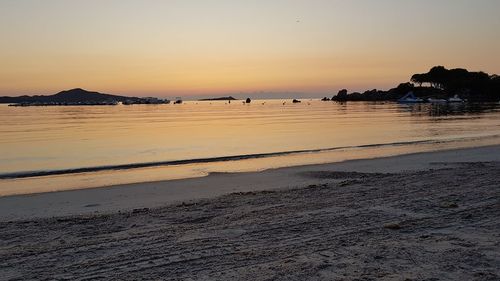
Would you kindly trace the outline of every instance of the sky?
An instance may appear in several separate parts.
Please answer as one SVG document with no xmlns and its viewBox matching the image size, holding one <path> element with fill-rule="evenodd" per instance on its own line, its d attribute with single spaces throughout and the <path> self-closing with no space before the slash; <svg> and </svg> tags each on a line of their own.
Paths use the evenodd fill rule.
<svg viewBox="0 0 500 281">
<path fill-rule="evenodd" d="M 409 80 L 412 74 L 425 72 L 435 65 L 443 65 L 448 68 L 458 67 L 500 74 L 500 16 L 500 0 L 212 0 L 84 0 L 0 0 L 0 95 L 47 94 L 78 87 L 108 93 L 141 96 L 214 96 L 234 93 L 261 92 L 271 96 L 286 92 L 296 92 L 311 96 L 332 95 L 342 88 L 358 91 L 376 88 L 387 89 Z"/>
</svg>

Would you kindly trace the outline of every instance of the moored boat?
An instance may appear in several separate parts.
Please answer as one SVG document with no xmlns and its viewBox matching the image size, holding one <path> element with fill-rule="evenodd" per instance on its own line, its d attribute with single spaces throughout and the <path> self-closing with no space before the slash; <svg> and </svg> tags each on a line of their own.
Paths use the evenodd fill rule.
<svg viewBox="0 0 500 281">
<path fill-rule="evenodd" d="M 182 104 L 183 102 L 182 98 L 180 97 L 176 97 L 175 100 L 174 104 Z"/>
<path fill-rule="evenodd" d="M 398 100 L 399 103 L 420 103 L 424 102 L 424 100 L 415 96 L 413 93 L 414 92 L 410 92 Z"/>
<path fill-rule="evenodd" d="M 427 101 L 431 103 L 446 103 L 447 101 L 446 99 L 442 99 L 428 98 Z"/>
<path fill-rule="evenodd" d="M 447 102 L 454 103 L 460 103 L 465 101 L 458 96 L 459 95 L 455 95 L 447 100 L 449 101 Z"/>
</svg>

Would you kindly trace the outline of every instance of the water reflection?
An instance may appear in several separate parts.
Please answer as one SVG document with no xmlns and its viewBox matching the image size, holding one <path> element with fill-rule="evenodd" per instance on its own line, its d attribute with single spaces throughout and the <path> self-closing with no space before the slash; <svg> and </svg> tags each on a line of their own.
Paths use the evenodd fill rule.
<svg viewBox="0 0 500 281">
<path fill-rule="evenodd" d="M 500 104 L 496 103 L 424 103 L 422 104 L 413 104 L 401 105 L 404 109 L 411 113 L 412 116 L 429 116 L 433 117 L 448 116 L 473 115 L 485 114 L 490 113 L 500 112 Z"/>
<path fill-rule="evenodd" d="M 403 105 L 391 102 L 351 102 L 343 103 L 312 101 L 294 104 L 280 100 L 254 101 L 250 104 L 215 102 L 187 102 L 181 105 L 154 105 L 75 107 L 16 107 L 0 106 L 0 174 L 34 171 L 46 171 L 159 162 L 230 156 L 313 150 L 329 148 L 366 146 L 376 144 L 407 143 L 414 148 L 415 142 L 430 141 L 455 140 L 459 141 L 465 138 L 482 138 L 500 135 L 500 112 L 498 104 L 427 104 Z M 305 163 L 305 156 L 281 158 L 280 165 Z M 313 163 L 323 157 L 318 154 L 311 154 L 307 163 Z M 348 151 L 344 158 L 349 159 L 358 155 L 360 151 Z M 243 171 L 250 162 L 241 162 Z M 328 156 L 328 161 L 334 161 L 337 156 Z M 176 170 L 175 175 L 183 175 Z M 123 178 L 126 183 L 131 179 Z"/>
</svg>

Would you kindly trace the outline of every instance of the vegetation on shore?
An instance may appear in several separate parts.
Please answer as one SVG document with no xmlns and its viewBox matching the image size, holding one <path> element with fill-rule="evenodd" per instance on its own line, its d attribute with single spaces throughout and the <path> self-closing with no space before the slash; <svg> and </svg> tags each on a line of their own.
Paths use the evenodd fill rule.
<svg viewBox="0 0 500 281">
<path fill-rule="evenodd" d="M 337 101 L 395 101 L 412 91 L 416 97 L 424 99 L 432 98 L 437 99 L 447 99 L 456 95 L 465 100 L 473 102 L 482 101 L 500 101 L 500 76 L 495 74 L 491 75 L 482 71 L 472 72 L 462 68 L 448 69 L 442 66 L 435 66 L 426 73 L 413 74 L 409 82 L 401 83 L 396 87 L 386 91 L 374 89 L 362 93 L 358 92 L 349 93 L 345 88 L 341 90 L 330 100 Z M 6 103 L 22 105 L 112 105 L 121 102 L 125 104 L 154 104 L 169 103 L 170 101 L 150 97 L 144 98 L 113 95 L 87 91 L 79 88 L 75 88 L 52 95 L 41 95 L 12 97 L 4 96 L 0 97 L 0 103 Z M 231 96 L 223 97 L 200 99 L 200 101 L 225 101 L 238 100 Z M 322 101 L 328 101 L 330 98 L 324 97 Z M 250 102 L 248 98 L 246 103 Z"/>
<path fill-rule="evenodd" d="M 356 92 L 350 93 L 345 89 L 339 91 L 337 95 L 333 96 L 331 100 L 340 101 L 385 101 L 396 100 L 402 97 L 406 94 L 411 91 L 419 98 L 441 98 L 445 99 L 457 95 L 464 99 L 471 101 L 500 101 L 500 76 L 496 75 L 490 75 L 484 72 L 470 72 L 463 68 L 447 69 L 442 66 L 435 66 L 426 73 L 412 75 L 410 82 L 402 83 L 395 88 L 385 91 L 375 89 L 366 91 L 362 93 Z"/>
</svg>

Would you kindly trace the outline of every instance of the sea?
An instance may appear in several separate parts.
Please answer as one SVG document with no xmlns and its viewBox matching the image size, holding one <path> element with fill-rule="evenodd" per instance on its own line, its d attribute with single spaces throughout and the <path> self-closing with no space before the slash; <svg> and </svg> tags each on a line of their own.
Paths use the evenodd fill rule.
<svg viewBox="0 0 500 281">
<path fill-rule="evenodd" d="M 182 104 L 96 106 L 50 106 L 16 107 L 0 104 L 0 196 L 48 192 L 206 176 L 215 172 L 250 172 L 282 167 L 317 164 L 439 150 L 500 144 L 500 103 L 416 104 L 400 104 L 392 102 L 352 102 L 342 103 L 303 98 L 300 103 L 276 99 L 271 100 L 254 100 L 249 104 L 239 101 L 187 101 Z"/>
</svg>

